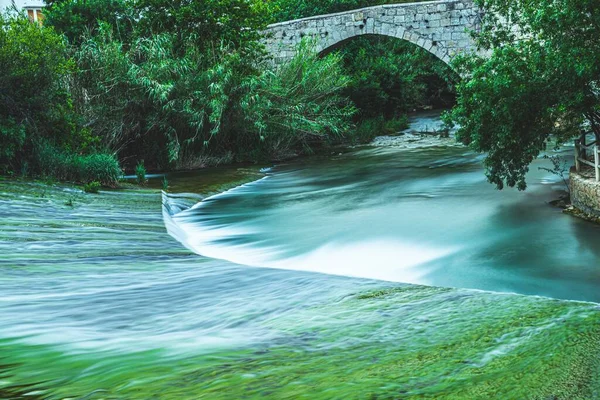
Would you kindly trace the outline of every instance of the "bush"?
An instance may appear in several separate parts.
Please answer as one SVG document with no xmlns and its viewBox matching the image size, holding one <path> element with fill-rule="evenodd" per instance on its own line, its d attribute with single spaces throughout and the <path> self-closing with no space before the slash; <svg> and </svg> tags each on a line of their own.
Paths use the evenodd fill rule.
<svg viewBox="0 0 600 400">
<path fill-rule="evenodd" d="M 66 180 L 78 182 L 99 182 L 102 186 L 113 187 L 117 186 L 121 171 L 119 164 L 114 155 L 104 154 L 76 155 L 58 149 L 47 143 L 38 143 L 35 149 L 35 155 L 37 158 L 37 170 L 38 174 L 48 176 L 60 180 Z"/>
<path fill-rule="evenodd" d="M 79 176 L 79 181 L 87 182 L 94 181 L 100 182 L 104 186 L 113 187 L 117 186 L 120 177 L 122 173 L 118 162 L 114 155 L 98 153 L 85 156 L 73 156 L 72 166 Z"/>
<path fill-rule="evenodd" d="M 284 154 L 291 149 L 301 146 L 307 148 L 312 143 L 343 136 L 349 129 L 356 109 L 342 93 L 350 83 L 350 79 L 343 74 L 341 57 L 337 54 L 320 57 L 311 42 L 303 41 L 298 48 L 298 54 L 291 60 L 274 71 L 269 69 L 265 70 L 255 79 L 251 79 L 247 85 L 247 93 L 240 103 L 246 121 L 245 129 L 262 143 L 264 148 L 274 156 Z"/>
<path fill-rule="evenodd" d="M 138 184 L 145 184 L 147 180 L 146 177 L 146 169 L 145 169 L 143 161 L 140 161 L 137 165 L 135 169 L 135 173 L 137 180 Z"/>
<path fill-rule="evenodd" d="M 94 193 L 94 194 L 98 193 L 101 186 L 100 182 L 94 181 L 84 185 L 84 191 L 87 193 Z"/>
<path fill-rule="evenodd" d="M 388 120 L 386 120 L 383 126 L 383 130 L 386 135 L 395 135 L 409 127 L 408 119 L 409 118 L 405 115 L 399 117 Z"/>
<path fill-rule="evenodd" d="M 377 117 L 375 118 L 370 118 L 362 120 L 358 125 L 355 130 L 350 133 L 349 138 L 352 143 L 368 143 L 373 140 L 377 136 L 383 134 L 384 130 L 384 121 L 383 117 Z"/>
<path fill-rule="evenodd" d="M 26 137 L 26 131 L 24 125 L 16 123 L 13 118 L 7 118 L 3 120 L 0 117 L 0 172 L 5 172 L 11 170 L 11 165 L 17 153 L 21 150 L 25 143 Z"/>
</svg>

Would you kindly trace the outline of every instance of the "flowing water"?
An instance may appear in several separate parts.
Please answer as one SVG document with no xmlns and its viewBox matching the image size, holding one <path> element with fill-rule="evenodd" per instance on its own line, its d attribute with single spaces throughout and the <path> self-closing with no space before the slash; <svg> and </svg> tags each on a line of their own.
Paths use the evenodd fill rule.
<svg viewBox="0 0 600 400">
<path fill-rule="evenodd" d="M 482 158 L 463 147 L 446 147 L 420 148 L 367 148 L 336 156 L 276 166 L 265 178 L 208 199 L 172 218 L 178 229 L 171 233 L 198 254 L 251 266 L 322 272 L 329 274 L 438 286 L 467 288 L 538 295 L 564 299 L 600 302 L 600 227 L 564 214 L 547 203 L 558 198 L 566 187 L 560 178 L 540 168 L 549 166 L 549 160 L 541 159 L 534 162 L 528 178 L 529 188 L 525 193 L 510 189 L 498 191 L 486 181 L 481 164 Z M 571 157 L 568 150 L 560 154 Z"/>
<path fill-rule="evenodd" d="M 167 198 L 161 214 L 161 196 L 156 190 L 127 190 L 88 195 L 68 187 L 0 180 L 0 398 L 141 398 L 452 398 L 598 398 L 600 364 L 600 292 L 600 227 L 565 215 L 547 204 L 564 189 L 554 175 L 537 168 L 548 163 L 540 159 L 532 166 L 528 192 L 498 191 L 485 182 L 480 157 L 458 146 L 416 147 L 407 139 L 408 146 L 354 149 L 348 152 L 275 166 L 253 181 L 180 210 L 183 199 Z M 213 182 L 213 171 L 169 177 L 174 191 L 206 191 L 199 182 Z M 248 178 L 248 171 L 232 168 L 218 172 L 233 182 Z M 472 290 L 540 295 L 589 303 Z"/>
</svg>

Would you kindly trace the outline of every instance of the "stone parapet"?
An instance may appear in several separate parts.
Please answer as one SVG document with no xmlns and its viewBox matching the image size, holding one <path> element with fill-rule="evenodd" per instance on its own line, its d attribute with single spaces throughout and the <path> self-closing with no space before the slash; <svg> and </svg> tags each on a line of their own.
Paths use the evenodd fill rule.
<svg viewBox="0 0 600 400">
<path fill-rule="evenodd" d="M 283 63 L 295 56 L 299 42 L 306 38 L 314 41 L 319 52 L 326 52 L 342 42 L 361 35 L 382 35 L 403 39 L 423 48 L 449 64 L 454 57 L 462 53 L 477 51 L 469 32 L 480 30 L 479 24 L 482 11 L 472 0 L 446 0 L 429 2 L 390 4 L 371 7 L 334 14 L 323 15 L 270 25 L 266 33 L 265 45 L 277 64 Z"/>
</svg>

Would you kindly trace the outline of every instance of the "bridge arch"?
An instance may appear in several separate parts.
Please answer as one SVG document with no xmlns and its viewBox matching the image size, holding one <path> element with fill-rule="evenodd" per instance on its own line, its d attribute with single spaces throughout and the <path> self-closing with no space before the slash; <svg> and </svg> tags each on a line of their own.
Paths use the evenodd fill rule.
<svg viewBox="0 0 600 400">
<path fill-rule="evenodd" d="M 422 48 L 449 64 L 455 56 L 462 53 L 477 51 L 469 31 L 480 31 L 479 23 L 482 10 L 471 0 L 441 0 L 415 3 L 389 4 L 332 14 L 317 16 L 274 24 L 268 27 L 265 42 L 267 50 L 272 56 L 276 64 L 284 63 L 295 56 L 299 44 L 305 37 L 314 41 L 318 52 L 327 52 L 344 42 L 355 37 L 366 35 L 383 35 L 405 40 Z"/>
</svg>

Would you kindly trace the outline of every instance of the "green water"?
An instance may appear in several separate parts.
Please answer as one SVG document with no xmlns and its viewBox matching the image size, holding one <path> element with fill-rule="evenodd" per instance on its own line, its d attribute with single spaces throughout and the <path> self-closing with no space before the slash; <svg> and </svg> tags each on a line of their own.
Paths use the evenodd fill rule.
<svg viewBox="0 0 600 400">
<path fill-rule="evenodd" d="M 236 399 L 240 398 L 307 399 L 591 399 L 600 398 L 600 310 L 597 301 L 599 231 L 596 226 L 565 216 L 545 204 L 561 189 L 557 180 L 533 168 L 530 193 L 496 192 L 484 183 L 479 158 L 459 148 L 359 149 L 349 153 L 277 166 L 265 178 L 211 198 L 186 211 L 162 215 L 161 193 L 152 188 L 86 194 L 70 186 L 0 180 L 0 398 L 81 399 Z M 220 182 L 214 172 L 169 176 L 173 191 L 216 192 L 264 176 L 252 170 L 229 168 Z M 578 302 L 499 292 L 546 295 Z"/>
</svg>

